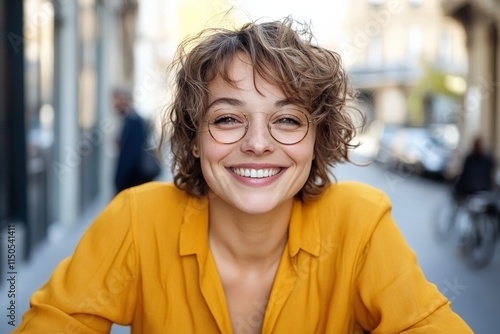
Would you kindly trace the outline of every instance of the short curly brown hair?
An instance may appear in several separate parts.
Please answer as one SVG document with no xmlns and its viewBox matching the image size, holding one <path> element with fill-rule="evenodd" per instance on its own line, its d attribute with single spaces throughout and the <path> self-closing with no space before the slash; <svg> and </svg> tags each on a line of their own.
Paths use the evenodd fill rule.
<svg viewBox="0 0 500 334">
<path fill-rule="evenodd" d="M 253 22 L 245 24 L 239 29 L 231 30 L 220 28 L 209 28 L 180 44 L 176 56 L 170 67 L 175 76 L 175 85 L 172 103 L 168 106 L 164 116 L 160 141 L 160 150 L 169 140 L 172 156 L 172 173 L 175 186 L 197 197 L 207 195 L 209 188 L 203 176 L 199 159 L 192 155 L 192 148 L 196 143 L 198 130 L 207 107 L 208 95 L 208 85 L 217 75 L 230 84 L 235 84 L 228 75 L 228 67 L 235 54 L 244 52 L 251 60 L 254 72 L 270 83 L 280 87 L 288 99 L 309 111 L 316 126 L 315 156 L 308 179 L 296 197 L 303 200 L 311 199 L 321 194 L 331 183 L 329 176 L 332 167 L 341 162 L 349 161 L 348 153 L 350 149 L 356 146 L 351 143 L 356 131 L 354 112 L 360 110 L 349 107 L 349 101 L 354 100 L 354 93 L 342 64 L 339 54 L 316 45 L 309 25 L 299 23 L 289 16 L 282 20 L 262 23 Z"/>
</svg>

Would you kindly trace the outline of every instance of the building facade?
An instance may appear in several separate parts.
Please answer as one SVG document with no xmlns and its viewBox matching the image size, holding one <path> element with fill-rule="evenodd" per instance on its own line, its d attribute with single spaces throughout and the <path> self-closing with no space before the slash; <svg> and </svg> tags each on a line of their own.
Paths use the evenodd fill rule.
<svg viewBox="0 0 500 334">
<path fill-rule="evenodd" d="M 481 135 L 489 145 L 489 147 L 495 154 L 497 161 L 500 161 L 500 40 L 500 0 L 441 0 L 444 12 L 462 25 L 466 33 L 466 44 L 469 57 L 467 79 L 468 84 L 461 112 L 463 127 L 464 145 L 470 146 L 473 137 Z"/>
<path fill-rule="evenodd" d="M 443 14 L 439 0 L 356 0 L 349 2 L 350 16 L 344 27 L 345 36 L 339 47 L 346 61 L 355 85 L 362 93 L 366 103 L 370 120 L 376 119 L 387 124 L 410 126 L 426 126 L 433 123 L 454 122 L 454 116 L 449 114 L 458 110 L 458 101 L 464 90 L 464 79 L 467 63 L 463 28 L 456 22 Z"/>
<path fill-rule="evenodd" d="M 0 4 L 0 34 L 7 37 L 8 43 L 0 44 L 0 229 L 4 234 L 8 226 L 15 226 L 18 257 L 26 259 L 55 226 L 69 228 L 78 223 L 80 215 L 95 201 L 106 201 L 113 195 L 112 180 L 114 165 L 114 145 L 118 122 L 113 113 L 110 93 L 113 86 L 131 85 L 133 81 L 133 41 L 128 37 L 133 29 L 138 4 L 133 0 L 81 0 L 75 1 L 51 0 L 24 0 L 20 1 L 5 1 Z M 6 251 L 3 243 L 0 253 Z"/>
</svg>

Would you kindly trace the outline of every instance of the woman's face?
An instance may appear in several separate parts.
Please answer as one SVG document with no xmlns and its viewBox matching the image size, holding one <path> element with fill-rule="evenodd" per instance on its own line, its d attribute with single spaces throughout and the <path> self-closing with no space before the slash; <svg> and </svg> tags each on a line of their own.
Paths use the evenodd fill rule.
<svg viewBox="0 0 500 334">
<path fill-rule="evenodd" d="M 268 128 L 268 122 L 274 112 L 284 110 L 282 118 L 272 118 L 270 123 L 285 127 L 295 126 L 295 121 L 288 116 L 288 110 L 300 109 L 307 115 L 307 111 L 302 109 L 288 101 L 280 88 L 265 81 L 260 77 L 256 77 L 254 84 L 253 69 L 246 55 L 239 54 L 233 60 L 229 69 L 229 75 L 238 83 L 236 88 L 217 76 L 208 86 L 209 91 L 208 106 L 204 120 L 210 120 L 213 137 L 208 130 L 210 122 L 204 122 L 193 152 L 200 159 L 202 171 L 211 193 L 211 200 L 216 200 L 248 214 L 261 214 L 269 212 L 288 201 L 292 201 L 308 179 L 314 154 L 315 130 L 313 123 L 310 123 L 308 131 L 303 139 L 292 145 L 281 144 L 272 137 Z M 243 138 L 233 143 L 225 144 L 213 138 L 227 135 L 229 139 L 235 138 L 228 131 L 234 126 L 240 126 L 245 119 L 240 117 L 244 113 L 248 121 L 248 129 Z M 223 132 L 215 133 L 219 124 L 223 127 Z M 234 119 L 230 115 L 239 115 Z"/>
</svg>

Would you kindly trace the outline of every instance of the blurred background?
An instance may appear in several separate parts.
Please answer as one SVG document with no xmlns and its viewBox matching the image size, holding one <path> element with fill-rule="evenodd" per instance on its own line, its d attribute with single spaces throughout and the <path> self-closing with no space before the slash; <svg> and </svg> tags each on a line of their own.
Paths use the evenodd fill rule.
<svg viewBox="0 0 500 334">
<path fill-rule="evenodd" d="M 334 172 L 338 179 L 357 179 L 383 189 L 393 198 L 395 216 L 416 252 L 427 275 L 453 303 L 454 307 L 471 325 L 476 333 L 498 333 L 500 318 L 495 310 L 500 309 L 500 264 L 498 250 L 489 266 L 480 270 L 469 269 L 451 249 L 432 237 L 431 223 L 436 205 L 447 195 L 449 186 L 460 171 L 460 165 L 475 136 L 481 135 L 498 162 L 500 157 L 500 0 L 317 0 L 299 1 L 221 0 L 6 0 L 0 2 L 0 94 L 0 230 L 2 234 L 0 253 L 1 301 L 7 294 L 7 258 L 6 235 L 15 227 L 17 284 L 17 323 L 28 306 L 29 295 L 45 281 L 59 260 L 71 253 L 79 237 L 95 215 L 113 197 L 113 177 L 119 126 L 111 101 L 113 87 L 128 87 L 132 92 L 137 112 L 156 124 L 169 97 L 166 69 L 182 39 L 209 26 L 232 26 L 260 18 L 278 19 L 291 14 L 297 19 L 311 23 L 318 43 L 340 53 L 354 85 L 360 93 L 360 104 L 368 120 L 358 137 L 362 144 L 354 153 L 360 163 L 370 162 L 369 167 L 341 166 Z M 169 171 L 166 167 L 161 179 L 170 180 Z M 0 333 L 10 329 L 2 319 Z"/>
</svg>

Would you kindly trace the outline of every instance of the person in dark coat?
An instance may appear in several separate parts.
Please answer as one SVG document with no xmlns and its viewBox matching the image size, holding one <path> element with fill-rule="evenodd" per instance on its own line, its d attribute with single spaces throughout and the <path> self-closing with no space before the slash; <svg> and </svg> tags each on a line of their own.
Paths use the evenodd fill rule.
<svg viewBox="0 0 500 334">
<path fill-rule="evenodd" d="M 117 194 L 122 190 L 153 180 L 143 176 L 140 169 L 140 165 L 143 153 L 142 152 L 145 146 L 147 134 L 145 121 L 135 110 L 132 105 L 132 98 L 130 93 L 123 89 L 115 89 L 113 92 L 113 100 L 115 110 L 122 119 L 122 130 L 118 142 L 119 150 L 119 154 L 117 162 L 115 177 L 115 189 Z"/>
<path fill-rule="evenodd" d="M 464 161 L 462 171 L 455 185 L 455 193 L 458 197 L 462 198 L 466 196 L 474 194 L 478 192 L 492 190 L 494 182 L 494 177 L 495 165 L 494 160 L 491 155 L 486 152 L 482 139 L 478 137 L 474 139 L 472 150 L 466 157 Z"/>
</svg>

